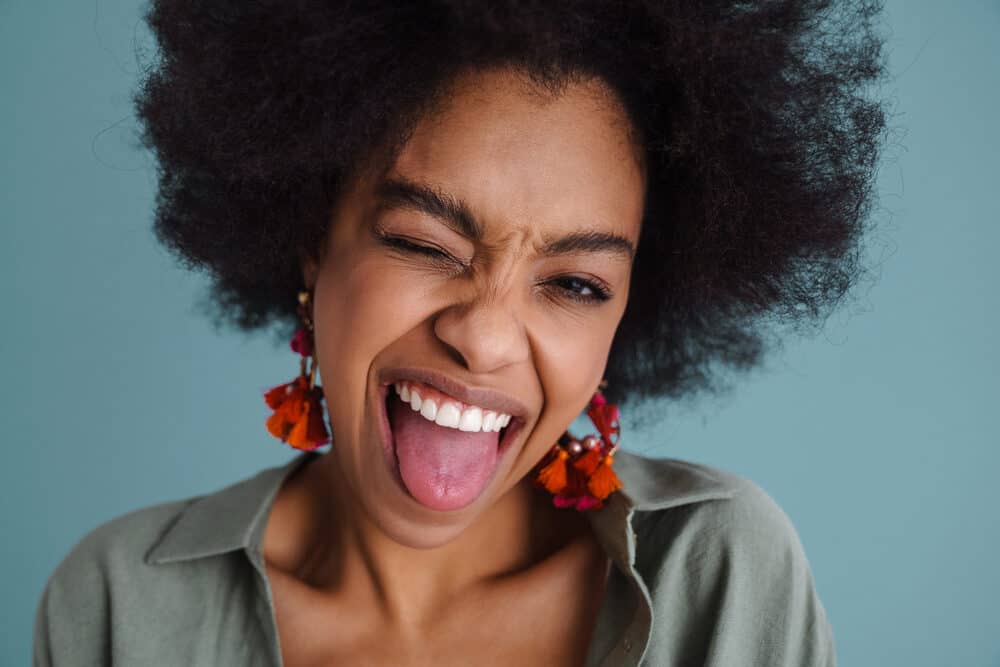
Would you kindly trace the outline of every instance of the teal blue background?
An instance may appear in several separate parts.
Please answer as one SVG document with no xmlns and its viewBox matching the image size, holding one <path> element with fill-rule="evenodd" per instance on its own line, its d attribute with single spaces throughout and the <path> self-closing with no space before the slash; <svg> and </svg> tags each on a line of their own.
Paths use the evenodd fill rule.
<svg viewBox="0 0 1000 667">
<path fill-rule="evenodd" d="M 879 228 L 868 244 L 874 275 L 818 336 L 793 339 L 723 398 L 665 407 L 660 428 L 623 434 L 631 450 L 703 461 L 748 476 L 774 496 L 796 524 L 834 628 L 841 664 L 855 666 L 1000 666 L 1000 486 L 996 408 L 998 397 L 998 252 L 1000 248 L 997 108 L 1000 104 L 1000 5 L 996 2 L 893 2 L 887 8 L 894 132 L 879 179 Z M 150 235 L 154 180 L 151 158 L 136 148 L 130 95 L 150 48 L 136 1 L 8 0 L 0 3 L 0 194 L 1 412 L 5 461 L 0 471 L 3 585 L 0 612 L 0 665 L 28 664 L 34 609 L 47 576 L 78 539 L 101 522 L 144 505 L 213 490 L 292 455 L 263 431 L 262 390 L 295 374 L 294 355 L 266 339 L 216 331 L 195 308 L 206 280 L 180 270 Z"/>
</svg>

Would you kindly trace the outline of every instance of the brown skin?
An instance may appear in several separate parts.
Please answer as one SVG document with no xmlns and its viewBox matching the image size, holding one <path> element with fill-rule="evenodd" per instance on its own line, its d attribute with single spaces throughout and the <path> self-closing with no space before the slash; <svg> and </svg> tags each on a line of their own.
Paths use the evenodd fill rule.
<svg viewBox="0 0 1000 667">
<path fill-rule="evenodd" d="M 573 83 L 559 97 L 541 96 L 510 70 L 470 72 L 455 82 L 442 107 L 420 123 L 385 176 L 429 185 L 465 203 L 484 231 L 481 241 L 473 241 L 433 215 L 409 208 L 378 209 L 375 193 L 378 175 L 360 177 L 339 201 L 319 262 L 305 262 L 304 284 L 314 291 L 315 342 L 334 440 L 333 449 L 283 486 L 269 520 L 264 545 L 286 664 L 364 655 L 369 664 L 404 664 L 402 654 L 419 664 L 470 664 L 470 657 L 484 655 L 476 664 L 506 664 L 519 657 L 531 664 L 576 664 L 582 659 L 608 563 L 582 515 L 552 508 L 548 498 L 530 485 L 529 472 L 585 407 L 601 379 L 613 337 L 627 300 L 632 258 L 614 251 L 583 251 L 557 256 L 538 255 L 543 243 L 580 230 L 613 233 L 638 246 L 645 182 L 624 115 L 606 87 L 596 79 Z M 526 406 L 525 423 L 479 498 L 461 509 L 439 513 L 416 502 L 393 478 L 380 451 L 378 373 L 382 368 L 414 365 L 438 370 L 470 385 L 497 389 L 517 397 Z M 373 224 L 395 237 L 441 250 L 470 268 L 386 246 L 373 231 Z M 571 277 L 602 282 L 613 294 L 606 302 L 578 303 L 570 295 L 588 290 Z M 338 631 L 316 633 L 326 622 Z"/>
</svg>

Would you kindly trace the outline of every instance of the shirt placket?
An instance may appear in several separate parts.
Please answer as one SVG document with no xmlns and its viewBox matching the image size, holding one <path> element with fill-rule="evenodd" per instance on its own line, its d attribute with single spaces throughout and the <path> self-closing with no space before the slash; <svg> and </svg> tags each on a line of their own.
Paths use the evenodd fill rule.
<svg viewBox="0 0 1000 667">
<path fill-rule="evenodd" d="M 599 663 L 599 667 L 639 667 L 645 655 L 649 641 L 652 624 L 652 605 L 649 592 L 634 566 L 636 549 L 636 535 L 632 526 L 633 504 L 621 494 L 614 494 L 606 504 L 591 517 L 595 534 L 616 567 L 620 577 L 615 579 L 616 585 L 624 585 L 628 602 L 624 613 L 630 614 L 630 618 L 617 642 Z M 608 600 L 616 600 L 618 596 L 609 596 Z"/>
</svg>

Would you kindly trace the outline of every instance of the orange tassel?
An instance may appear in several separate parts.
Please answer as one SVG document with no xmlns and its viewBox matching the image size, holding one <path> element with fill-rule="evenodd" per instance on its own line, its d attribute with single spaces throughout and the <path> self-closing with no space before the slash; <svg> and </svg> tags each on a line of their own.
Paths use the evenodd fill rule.
<svg viewBox="0 0 1000 667">
<path fill-rule="evenodd" d="M 308 380 L 305 376 L 301 375 L 294 380 L 288 383 L 276 386 L 265 393 L 265 400 L 269 407 L 276 410 L 290 400 L 295 401 L 300 401 L 304 399 L 308 391 Z"/>
<path fill-rule="evenodd" d="M 287 430 L 287 435 L 283 440 L 293 447 L 303 450 L 312 450 L 329 442 L 329 436 L 322 418 L 322 408 L 316 400 L 310 397 L 301 403 L 298 419 L 286 426 Z"/>
<path fill-rule="evenodd" d="M 275 412 L 266 422 L 266 427 L 271 434 L 297 449 L 312 450 L 329 441 L 329 435 L 322 418 L 322 408 L 320 404 L 320 395 L 316 387 L 310 391 L 307 378 L 301 376 L 292 382 L 272 388 L 265 395 L 265 401 Z"/>
<path fill-rule="evenodd" d="M 316 386 L 312 391 L 311 407 L 308 417 L 309 421 L 308 432 L 308 439 L 312 442 L 320 444 L 327 444 L 330 440 L 330 436 L 325 422 L 323 418 L 323 411 L 321 403 L 323 399 L 322 389 Z"/>
<path fill-rule="evenodd" d="M 556 494 L 561 492 L 567 487 L 567 469 L 566 462 L 569 456 L 561 447 L 554 458 L 538 472 L 536 479 L 545 489 L 551 493 Z"/>
<path fill-rule="evenodd" d="M 592 495 L 597 498 L 602 500 L 615 491 L 623 487 L 620 480 L 612 469 L 613 459 L 613 455 L 608 454 L 601 461 L 590 477 L 588 484 L 588 488 Z"/>
<path fill-rule="evenodd" d="M 578 497 L 588 494 L 587 487 L 587 481 L 586 476 L 579 471 L 576 467 L 570 464 L 567 468 L 567 485 L 562 493 L 567 496 Z"/>
<path fill-rule="evenodd" d="M 570 452 L 558 446 L 542 462 L 546 464 L 536 476 L 535 482 L 554 494 L 553 503 L 557 508 L 573 508 L 580 512 L 602 509 L 604 501 L 609 495 L 622 488 L 623 484 L 613 469 L 613 453 L 617 448 L 620 434 L 619 411 L 617 405 L 608 403 L 598 388 L 593 397 L 586 413 L 599 431 L 600 436 L 589 436 L 578 444 L 574 444 L 572 437 L 568 432 L 560 439 L 560 445 L 568 446 L 577 452 L 572 459 Z M 586 451 L 580 452 L 580 443 Z M 606 384 L 602 380 L 601 387 Z"/>
<path fill-rule="evenodd" d="M 285 439 L 286 443 L 294 447 L 301 449 L 309 446 L 307 438 L 308 416 L 310 406 L 308 402 L 301 403 L 301 414 L 300 418 L 291 424 Z"/>
<path fill-rule="evenodd" d="M 266 404 L 273 410 L 278 409 L 280 405 L 284 402 L 286 398 L 295 388 L 296 381 L 287 384 L 283 384 L 275 387 L 266 392 L 264 396 Z"/>
<path fill-rule="evenodd" d="M 274 413 L 266 422 L 267 429 L 272 435 L 286 442 L 289 433 L 292 428 L 300 419 L 304 411 L 304 403 L 300 396 L 294 395 L 285 398 L 277 408 Z"/>
<path fill-rule="evenodd" d="M 581 472 L 584 476 L 588 478 L 592 475 L 599 465 L 601 461 L 601 453 L 599 449 L 589 450 L 582 455 L 572 463 L 573 467 Z"/>
</svg>

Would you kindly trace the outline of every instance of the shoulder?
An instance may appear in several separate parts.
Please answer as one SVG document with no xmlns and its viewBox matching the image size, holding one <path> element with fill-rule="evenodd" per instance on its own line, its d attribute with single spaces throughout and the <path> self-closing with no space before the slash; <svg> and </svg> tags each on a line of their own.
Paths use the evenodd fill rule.
<svg viewBox="0 0 1000 667">
<path fill-rule="evenodd" d="M 196 498 L 188 498 L 145 507 L 109 520 L 86 533 L 63 558 L 49 577 L 36 609 L 34 634 L 35 665 L 62 664 L 108 664 L 114 607 L 126 606 L 148 594 L 146 553 Z"/>
<path fill-rule="evenodd" d="M 110 655 L 129 656 L 132 664 L 210 664 L 210 655 L 224 642 L 234 654 L 266 653 L 268 649 L 236 634 L 256 617 L 254 540 L 258 538 L 271 502 L 286 475 L 313 458 L 304 454 L 210 493 L 145 507 L 113 519 L 88 532 L 66 555 L 49 578 L 36 610 L 34 644 L 35 666 L 110 664 Z M 178 636 L 192 638 L 185 642 L 174 641 Z M 250 664 L 254 661 L 234 660 L 234 664 Z"/>
<path fill-rule="evenodd" d="M 645 458 L 644 462 L 661 478 L 692 482 L 689 478 L 709 478 L 715 493 L 685 494 L 669 506 L 636 511 L 633 522 L 636 539 L 636 567 L 648 588 L 655 616 L 661 619 L 654 645 L 667 664 L 689 661 L 705 664 L 821 665 L 827 667 L 835 664 L 832 631 L 816 590 L 812 571 L 798 532 L 784 509 L 755 481 L 723 469 L 676 459 Z M 677 495 L 665 489 L 667 497 Z"/>
<path fill-rule="evenodd" d="M 645 538 L 642 548 L 648 557 L 661 553 L 668 544 L 693 549 L 732 549 L 735 555 L 750 555 L 756 549 L 773 555 L 778 547 L 802 554 L 802 548 L 797 531 L 788 515 L 769 493 L 753 480 L 721 468 L 679 459 L 628 454 L 625 462 L 625 492 L 632 498 L 635 511 L 633 526 L 637 534 Z"/>
<path fill-rule="evenodd" d="M 170 529 L 188 507 L 203 496 L 188 498 L 152 505 L 135 510 L 106 521 L 89 531 L 76 543 L 59 564 L 50 578 L 50 582 L 59 582 L 69 579 L 79 582 L 101 573 L 115 572 L 122 568 L 133 569 L 141 566 L 149 549 Z"/>
<path fill-rule="evenodd" d="M 638 505 L 636 523 L 651 537 L 655 535 L 664 538 L 691 540 L 691 547 L 710 546 L 716 549 L 724 545 L 743 553 L 755 545 L 766 548 L 767 552 L 773 554 L 777 546 L 802 551 L 799 536 L 789 516 L 770 494 L 753 480 L 717 467 L 676 459 L 660 459 L 646 458 L 647 463 L 659 478 L 669 480 L 668 484 L 691 488 L 698 487 L 698 491 L 679 494 L 675 490 L 663 489 L 670 502 L 644 509 Z M 709 486 L 705 484 L 704 479 L 712 480 Z"/>
<path fill-rule="evenodd" d="M 116 517 L 97 526 L 84 535 L 62 559 L 50 576 L 46 584 L 44 596 L 46 602 L 72 602 L 79 598 L 88 598 L 87 604 L 92 605 L 94 600 L 89 596 L 108 585 L 111 580 L 125 578 L 144 569 L 146 554 L 180 517 L 185 509 L 202 496 L 198 496 L 144 507 Z"/>
</svg>

